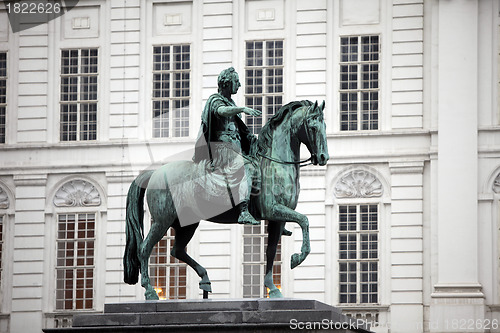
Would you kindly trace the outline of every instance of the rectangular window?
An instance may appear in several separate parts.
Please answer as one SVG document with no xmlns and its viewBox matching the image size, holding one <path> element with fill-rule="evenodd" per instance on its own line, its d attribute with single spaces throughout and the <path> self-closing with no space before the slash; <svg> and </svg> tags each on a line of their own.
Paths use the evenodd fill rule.
<svg viewBox="0 0 500 333">
<path fill-rule="evenodd" d="M 72 49 L 72 50 L 61 50 L 61 84 L 60 107 L 60 141 L 85 141 L 97 139 L 97 110 L 98 88 L 98 49 Z"/>
<path fill-rule="evenodd" d="M 7 97 L 7 52 L 0 52 L 0 144 L 6 142 L 6 119 Z"/>
<path fill-rule="evenodd" d="M 160 242 L 155 245 L 150 257 L 150 274 L 151 282 L 155 289 L 160 299 L 186 299 L 187 271 L 187 265 L 170 255 L 170 249 L 174 246 L 175 232 L 171 227 L 167 233 Z"/>
<path fill-rule="evenodd" d="M 378 205 L 341 205 L 339 208 L 339 284 L 340 282 L 339 302 L 343 304 L 371 304 L 378 303 Z"/>
<path fill-rule="evenodd" d="M 243 298 L 259 298 L 268 297 L 268 290 L 264 285 L 264 278 L 266 267 L 266 261 L 267 235 L 267 220 L 266 223 L 257 226 L 247 225 L 244 226 L 243 242 L 243 250 L 244 254 L 243 263 Z M 277 249 L 273 270 L 273 283 L 281 290 L 281 245 L 279 242 Z"/>
<path fill-rule="evenodd" d="M 379 36 L 353 36 L 349 37 L 341 37 L 340 74 L 340 131 L 373 130 L 379 129 L 379 75 L 380 49 Z"/>
<path fill-rule="evenodd" d="M 189 136 L 189 116 L 190 94 L 190 45 L 164 45 L 164 46 L 153 46 L 153 89 L 152 93 L 153 125 L 153 137 L 185 137 Z"/>
<path fill-rule="evenodd" d="M 80 214 L 62 214 L 58 216 L 57 252 L 56 275 L 56 310 L 70 310 L 93 309 L 94 305 L 94 270 L 95 266 L 94 262 L 95 228 L 95 214 L 82 213 Z"/>
<path fill-rule="evenodd" d="M 246 122 L 250 130 L 255 134 L 259 134 L 263 125 L 276 113 L 282 105 L 283 101 L 283 40 L 276 40 L 274 41 L 250 41 L 246 42 L 245 93 L 245 103 L 247 107 L 253 108 L 262 111 L 262 116 L 258 117 L 248 116 Z"/>
</svg>

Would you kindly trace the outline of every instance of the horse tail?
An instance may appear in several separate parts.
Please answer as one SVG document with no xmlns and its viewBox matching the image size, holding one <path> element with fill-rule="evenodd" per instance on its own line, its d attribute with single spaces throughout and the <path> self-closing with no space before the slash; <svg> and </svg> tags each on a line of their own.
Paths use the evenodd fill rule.
<svg viewBox="0 0 500 333">
<path fill-rule="evenodd" d="M 124 271 L 124 282 L 128 284 L 136 284 L 138 280 L 140 268 L 140 261 L 138 255 L 138 248 L 143 242 L 144 227 L 143 223 L 144 213 L 144 197 L 147 186 L 154 170 L 149 170 L 140 174 L 132 183 L 128 191 L 126 207 L 126 242 L 125 251 L 123 259 Z"/>
</svg>

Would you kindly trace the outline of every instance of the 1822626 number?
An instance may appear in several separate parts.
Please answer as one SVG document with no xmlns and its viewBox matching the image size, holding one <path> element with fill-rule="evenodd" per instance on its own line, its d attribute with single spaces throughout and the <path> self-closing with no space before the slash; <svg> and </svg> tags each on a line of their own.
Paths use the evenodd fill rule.
<svg viewBox="0 0 500 333">
<path fill-rule="evenodd" d="M 60 2 L 19 2 L 13 3 L 9 2 L 5 5 L 8 13 L 21 14 L 59 14 L 62 10 Z"/>
</svg>

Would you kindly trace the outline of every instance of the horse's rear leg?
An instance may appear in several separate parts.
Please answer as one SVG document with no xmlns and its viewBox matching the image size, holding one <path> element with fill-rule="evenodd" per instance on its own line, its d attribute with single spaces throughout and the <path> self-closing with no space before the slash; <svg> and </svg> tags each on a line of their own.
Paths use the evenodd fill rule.
<svg viewBox="0 0 500 333">
<path fill-rule="evenodd" d="M 139 258 L 141 265 L 141 285 L 146 289 L 145 294 L 146 300 L 158 300 L 159 298 L 156 292 L 152 286 L 150 282 L 149 273 L 149 258 L 153 248 L 163 237 L 170 226 L 162 223 L 157 223 L 153 222 L 150 230 L 146 238 L 141 245 L 139 252 Z"/>
<path fill-rule="evenodd" d="M 206 269 L 202 266 L 186 253 L 185 249 L 187 245 L 192 238 L 199 224 L 200 223 L 196 223 L 183 227 L 177 227 L 175 230 L 175 242 L 173 247 L 171 251 L 171 255 L 176 258 L 184 262 L 194 269 L 201 279 L 199 285 L 203 292 L 203 297 L 208 299 L 208 292 L 212 292 L 211 287 L 211 283 L 208 276 Z"/>
<path fill-rule="evenodd" d="M 265 286 L 269 289 L 269 298 L 279 298 L 283 297 L 282 293 L 275 285 L 273 279 L 273 272 L 274 260 L 276 255 L 277 249 L 278 244 L 285 225 L 285 222 L 280 222 L 268 221 L 267 230 L 268 228 L 268 243 L 266 253 L 266 257 L 267 261 L 266 266 L 266 273 L 264 281 Z"/>
</svg>

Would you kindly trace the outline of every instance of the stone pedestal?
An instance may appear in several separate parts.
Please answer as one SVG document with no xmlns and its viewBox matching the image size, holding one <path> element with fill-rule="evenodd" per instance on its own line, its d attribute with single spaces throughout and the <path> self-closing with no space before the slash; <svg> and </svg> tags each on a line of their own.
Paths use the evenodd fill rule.
<svg viewBox="0 0 500 333">
<path fill-rule="evenodd" d="M 307 332 L 323 331 L 328 329 L 338 332 L 369 332 L 363 323 L 342 315 L 339 309 L 314 300 L 288 299 L 234 299 L 228 300 L 212 299 L 197 300 L 144 301 L 128 303 L 106 304 L 102 314 L 79 314 L 74 316 L 72 328 L 54 329 L 45 329 L 44 333 L 105 332 L 188 332 L 196 331 L 227 332 L 282 332 L 301 329 Z"/>
</svg>

